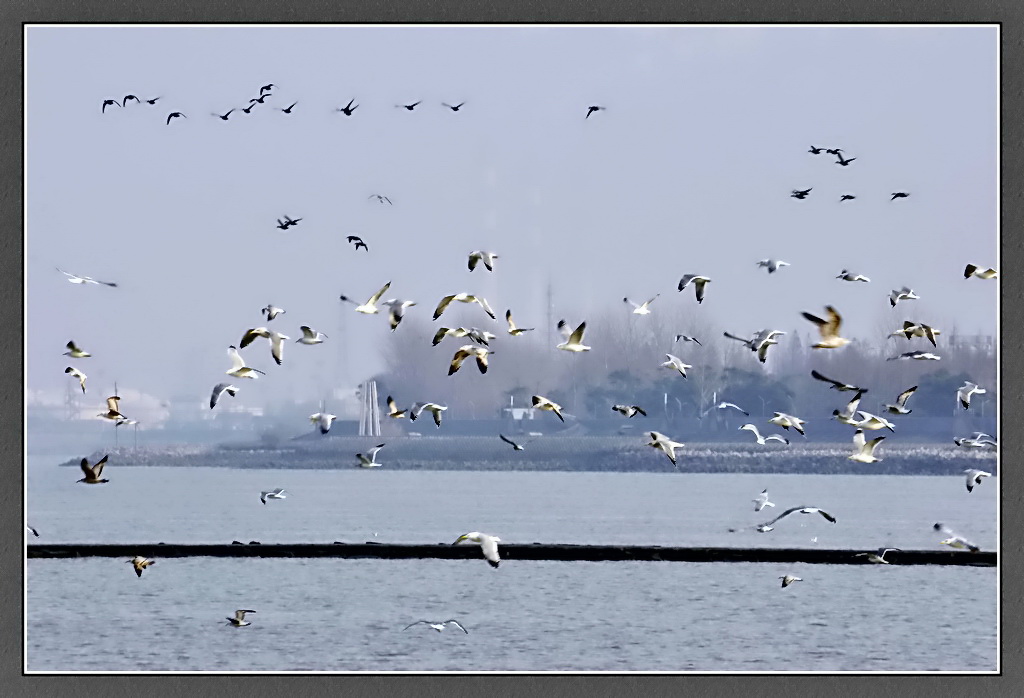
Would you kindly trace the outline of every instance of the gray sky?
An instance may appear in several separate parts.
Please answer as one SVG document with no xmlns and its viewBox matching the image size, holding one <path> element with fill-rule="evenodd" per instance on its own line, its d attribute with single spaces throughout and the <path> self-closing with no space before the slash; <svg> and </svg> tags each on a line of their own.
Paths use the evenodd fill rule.
<svg viewBox="0 0 1024 698">
<path fill-rule="evenodd" d="M 441 296 L 462 291 L 483 294 L 499 314 L 511 306 L 520 326 L 545 327 L 547 282 L 554 288 L 554 319 L 585 320 L 661 293 L 653 313 L 694 312 L 693 291 L 675 292 L 683 273 L 713 277 L 700 312 L 738 335 L 764 328 L 811 330 L 798 313 L 835 305 L 845 317 L 844 336 L 877 339 L 877 327 L 913 319 L 961 332 L 995 334 L 998 285 L 962 277 L 964 264 L 997 265 L 997 29 L 993 27 L 511 27 L 507 28 L 35 27 L 27 30 L 27 375 L 31 401 L 64 399 L 64 344 L 72 338 L 94 355 L 71 364 L 85 370 L 98 405 L 114 382 L 160 399 L 206 396 L 230 365 L 225 349 L 251 327 L 265 324 L 258 310 L 270 302 L 289 311 L 272 325 L 292 337 L 281 368 L 273 365 L 264 346 L 243 351 L 250 364 L 271 374 L 243 386 L 249 401 L 326 397 L 325 385 L 349 386 L 383 368 L 382 351 L 391 338 L 385 316 L 361 316 L 337 299 L 342 293 L 364 300 L 390 279 L 390 296 L 418 301 L 408 313 L 427 320 Z M 267 103 L 222 122 L 210 114 L 244 106 L 268 82 L 277 86 Z M 500 254 L 494 273 L 466 270 L 466 255 L 477 248 Z M 118 288 L 70 285 L 53 267 L 118 283 Z M 502 331 L 474 306 L 442 318 Z M 100 111 L 102 100 L 128 94 L 161 101 Z M 320 347 L 294 344 L 304 323 L 330 336 Z M 856 162 L 840 168 L 832 155 L 809 155 L 811 145 L 842 148 Z M 891 288 L 913 287 L 922 299 L 889 308 Z M 770 277 L 754 264 L 767 256 L 793 264 Z M 850 284 L 834 278 L 844 266 L 871 277 L 871 284 Z M 274 226 L 284 213 L 304 220 L 284 233 Z M 333 111 L 354 97 L 360 106 L 351 119 Z M 360 234 L 371 250 L 355 252 L 344 238 Z M 373 192 L 388 195 L 394 207 L 366 200 Z M 441 101 L 467 103 L 458 114 L 441 107 Z M 811 196 L 799 202 L 788 193 L 809 187 Z M 412 114 L 393 105 L 423 100 Z M 893 191 L 910 191 L 910 198 L 890 202 Z M 590 103 L 608 107 L 585 120 Z M 188 115 L 164 125 L 171 110 Z M 276 110 L 298 101 L 292 115 Z"/>
</svg>

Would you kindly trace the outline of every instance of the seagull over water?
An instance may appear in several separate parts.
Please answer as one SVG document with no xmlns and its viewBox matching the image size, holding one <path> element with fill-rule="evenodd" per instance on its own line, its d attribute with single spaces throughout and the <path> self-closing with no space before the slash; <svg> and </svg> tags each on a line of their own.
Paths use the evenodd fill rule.
<svg viewBox="0 0 1024 698">
<path fill-rule="evenodd" d="M 899 552 L 901 549 L 889 548 L 879 548 L 875 553 L 860 553 L 855 556 L 858 557 L 866 557 L 868 562 L 874 564 L 890 564 L 890 562 L 884 559 L 885 554 L 889 552 Z"/>
<path fill-rule="evenodd" d="M 976 552 L 980 551 L 980 547 L 967 540 L 967 539 L 957 534 L 941 523 L 936 523 L 933 527 L 934 530 L 939 531 L 948 536 L 945 540 L 940 541 L 939 545 L 947 545 L 955 549 L 965 549 L 971 552 Z"/>
<path fill-rule="evenodd" d="M 908 320 L 903 322 L 903 328 L 890 333 L 889 337 L 897 337 L 902 336 L 909 340 L 913 337 L 923 337 L 928 339 L 933 346 L 938 346 L 934 338 L 941 334 L 941 330 L 922 323 L 916 323 Z"/>
<path fill-rule="evenodd" d="M 675 449 L 684 447 L 685 444 L 671 440 L 669 437 L 656 431 L 648 432 L 651 441 L 647 445 L 663 452 L 675 466 L 677 462 Z"/>
<path fill-rule="evenodd" d="M 615 404 L 610 408 L 614 411 L 619 413 L 628 418 L 632 418 L 638 413 L 646 417 L 647 415 L 646 411 L 636 405 L 625 405 Z"/>
<path fill-rule="evenodd" d="M 368 456 L 358 452 L 356 455 L 359 460 L 358 467 L 367 468 L 381 467 L 382 464 L 376 461 L 376 454 L 386 445 L 382 443 L 375 446 L 367 451 Z"/>
<path fill-rule="evenodd" d="M 96 416 L 112 421 L 115 421 L 126 418 L 119 411 L 119 396 L 111 396 L 106 399 L 107 405 L 107 412 L 100 413 Z"/>
<path fill-rule="evenodd" d="M 130 563 L 133 564 L 134 570 L 140 579 L 144 570 L 155 563 L 155 561 L 141 556 L 136 556 L 131 559 L 126 561 L 126 564 Z"/>
<path fill-rule="evenodd" d="M 406 416 L 407 410 L 399 410 L 397 405 L 391 395 L 388 395 L 386 401 L 389 410 L 387 416 L 391 418 L 402 418 Z"/>
<path fill-rule="evenodd" d="M 991 473 L 975 469 L 967 469 L 963 471 L 966 476 L 966 487 L 968 492 L 972 492 L 975 485 L 980 485 L 983 477 L 991 477 Z"/>
<path fill-rule="evenodd" d="M 788 439 L 776 434 L 772 434 L 767 436 L 762 436 L 755 425 L 750 423 L 747 423 L 738 428 L 738 430 L 746 430 L 751 431 L 754 435 L 758 445 L 766 445 L 767 442 L 772 440 L 780 442 L 787 445 L 790 443 Z"/>
<path fill-rule="evenodd" d="M 245 378 L 256 379 L 260 375 L 265 375 L 263 371 L 246 366 L 244 360 L 240 355 L 236 347 L 232 345 L 228 349 L 228 354 L 232 361 L 232 367 L 225 374 L 240 378 Z"/>
<path fill-rule="evenodd" d="M 853 442 L 856 449 L 854 453 L 847 457 L 851 460 L 862 463 L 873 463 L 883 460 L 873 455 L 875 448 L 887 437 L 881 436 L 870 441 L 866 441 L 863 430 L 858 428 L 853 437 Z"/>
<path fill-rule="evenodd" d="M 101 479 L 101 475 L 104 467 L 108 459 L 108 455 L 106 455 L 93 465 L 91 467 L 85 457 L 81 461 L 80 466 L 85 476 L 76 482 L 88 484 L 101 484 L 110 481 L 106 478 Z"/>
<path fill-rule="evenodd" d="M 539 409 L 553 412 L 563 423 L 565 421 L 561 412 L 562 406 L 545 397 L 538 395 L 531 396 L 533 408 Z"/>
<path fill-rule="evenodd" d="M 421 414 L 425 410 L 431 413 L 436 427 L 440 429 L 442 418 L 442 413 L 448 408 L 446 406 L 431 402 L 414 402 L 409 411 L 409 416 L 411 421 L 415 421 Z"/>
<path fill-rule="evenodd" d="M 327 434 L 334 420 L 338 417 L 332 414 L 318 412 L 309 416 L 309 420 L 316 426 L 319 428 L 321 434 Z"/>
<path fill-rule="evenodd" d="M 889 361 L 906 359 L 909 360 L 929 360 L 936 361 L 941 360 L 940 356 L 929 352 L 921 351 L 910 351 L 894 357 L 889 357 L 885 360 Z"/>
<path fill-rule="evenodd" d="M 761 511 L 764 507 L 775 507 L 775 504 L 769 501 L 769 497 L 766 488 L 753 500 L 754 506 L 754 511 L 757 512 Z"/>
<path fill-rule="evenodd" d="M 460 535 L 452 545 L 457 545 L 463 542 L 472 542 L 480 545 L 483 554 L 488 563 L 494 568 L 498 568 L 500 563 L 500 558 L 497 544 L 501 539 L 498 537 L 475 531 Z"/>
<path fill-rule="evenodd" d="M 804 436 L 806 436 L 803 425 L 806 421 L 794 416 L 779 412 L 774 412 L 773 417 L 768 420 L 768 422 L 786 429 L 792 428 Z"/>
<path fill-rule="evenodd" d="M 455 619 L 450 619 L 442 622 L 433 622 L 425 620 L 420 620 L 410 624 L 403 628 L 403 631 L 420 624 L 426 624 L 431 628 L 439 632 L 443 631 L 447 625 L 454 625 L 468 635 L 468 631 Z"/>
<path fill-rule="evenodd" d="M 763 524 L 758 525 L 756 528 L 759 532 L 768 532 L 774 529 L 773 524 L 794 513 L 809 514 L 817 513 L 827 520 L 834 524 L 836 521 L 835 517 L 821 509 L 807 506 L 790 508 L 783 512 L 773 519 Z"/>
<path fill-rule="evenodd" d="M 912 410 L 906 408 L 906 402 L 917 389 L 919 387 L 915 385 L 899 394 L 896 400 L 896 404 L 888 404 L 884 405 L 886 412 L 892 414 L 898 414 L 900 415 L 912 413 Z"/>
<path fill-rule="evenodd" d="M 512 446 L 514 451 L 521 451 L 526 450 L 524 446 L 508 438 L 501 434 L 499 434 L 499 438 L 504 442 Z"/>
<path fill-rule="evenodd" d="M 268 499 L 285 499 L 286 497 L 285 490 L 279 488 L 271 491 L 262 491 L 260 497 L 261 501 L 265 506 Z"/>
<path fill-rule="evenodd" d="M 702 346 L 700 342 L 697 338 L 693 337 L 683 334 L 676 334 L 673 342 L 678 342 L 681 340 L 687 342 L 695 342 L 698 346 Z"/>
<path fill-rule="evenodd" d="M 686 379 L 686 369 L 692 368 L 692 365 L 685 364 L 681 359 L 671 354 L 666 354 L 667 358 L 667 361 L 661 363 L 660 366 L 666 368 L 677 370 Z"/>
<path fill-rule="evenodd" d="M 227 617 L 228 624 L 237 627 L 244 627 L 252 624 L 248 621 L 244 620 L 246 613 L 255 613 L 255 611 L 250 609 L 241 609 L 235 611 L 235 617 Z"/>
<path fill-rule="evenodd" d="M 982 394 L 987 392 L 986 390 L 971 382 L 965 381 L 964 385 L 957 389 L 957 399 L 963 409 L 967 410 L 970 406 L 970 399 L 973 394 Z"/>
<path fill-rule="evenodd" d="M 777 577 L 782 580 L 781 587 L 784 588 L 793 583 L 799 581 L 803 581 L 802 578 L 786 574 L 788 575 Z"/>
</svg>

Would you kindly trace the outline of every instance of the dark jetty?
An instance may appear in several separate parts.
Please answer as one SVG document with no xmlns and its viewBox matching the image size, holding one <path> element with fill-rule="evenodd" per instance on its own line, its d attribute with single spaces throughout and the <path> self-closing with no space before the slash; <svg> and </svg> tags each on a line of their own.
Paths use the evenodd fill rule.
<svg viewBox="0 0 1024 698">
<path fill-rule="evenodd" d="M 481 559 L 479 546 L 455 546 L 448 544 L 386 544 L 369 542 L 361 544 L 344 543 L 262 544 L 254 541 L 249 543 L 213 544 L 31 544 L 27 546 L 27 558 L 122 557 L 143 556 L 157 558 L 204 556 L 219 557 L 315 557 L 401 559 L 424 558 L 447 559 Z M 857 554 L 876 550 L 777 548 L 717 548 L 549 544 L 502 544 L 499 549 L 503 560 L 602 561 L 745 562 L 778 563 L 873 564 Z M 886 559 L 890 564 L 995 566 L 997 559 L 996 551 L 969 552 L 946 550 L 903 550 L 888 553 Z"/>
</svg>

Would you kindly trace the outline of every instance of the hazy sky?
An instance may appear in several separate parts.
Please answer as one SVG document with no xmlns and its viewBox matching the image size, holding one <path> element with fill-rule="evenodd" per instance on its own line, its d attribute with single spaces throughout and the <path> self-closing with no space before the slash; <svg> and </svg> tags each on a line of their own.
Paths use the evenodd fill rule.
<svg viewBox="0 0 1024 698">
<path fill-rule="evenodd" d="M 835 305 L 845 316 L 844 336 L 877 339 L 878 326 L 913 319 L 962 332 L 995 334 L 998 285 L 961 276 L 966 263 L 997 265 L 997 29 L 993 27 L 304 27 L 30 27 L 27 45 L 27 375 L 30 400 L 65 396 L 64 344 L 72 338 L 94 355 L 79 362 L 99 406 L 114 382 L 160 398 L 205 399 L 230 365 L 225 348 L 263 321 L 259 309 L 270 302 L 289 311 L 272 324 L 292 338 L 279 368 L 263 346 L 243 351 L 250 364 L 272 375 L 244 384 L 252 405 L 276 398 L 324 398 L 329 387 L 351 386 L 382 368 L 382 351 L 391 338 L 385 316 L 356 315 L 339 293 L 364 300 L 390 279 L 388 296 L 418 301 L 408 313 L 427 320 L 441 296 L 462 291 L 485 295 L 500 317 L 492 323 L 475 306 L 444 317 L 501 332 L 504 308 L 512 308 L 520 325 L 544 327 L 547 283 L 552 284 L 555 319 L 585 320 L 661 293 L 651 311 L 669 315 L 697 306 L 691 290 L 675 292 L 681 275 L 700 272 L 713 278 L 700 311 L 738 335 L 764 328 L 811 330 L 798 313 Z M 494 273 L 466 268 L 467 253 L 480 248 L 500 254 Z M 245 106 L 266 82 L 276 86 L 266 103 L 222 121 L 210 115 Z M 69 285 L 56 267 L 120 284 L 118 288 Z M 301 323 L 330 335 L 322 346 L 296 345 Z M 841 148 L 857 161 L 840 168 L 832 155 L 809 155 L 810 145 Z M 888 293 L 905 284 L 922 298 L 890 309 Z M 129 94 L 160 101 L 101 109 L 101 102 Z M 771 277 L 754 263 L 767 256 L 792 263 Z M 834 277 L 845 267 L 871 277 L 870 284 L 840 282 Z M 275 228 L 284 214 L 304 220 L 286 232 Z M 354 97 L 359 107 L 351 118 L 334 111 Z M 371 249 L 357 252 L 344 239 L 360 235 Z M 376 192 L 392 198 L 393 207 L 366 199 Z M 800 202 L 788 194 L 810 187 L 812 195 Z M 394 105 L 423 100 L 412 114 Z M 608 108 L 584 120 L 591 103 Z M 893 191 L 910 191 L 910 198 L 890 201 Z M 457 114 L 440 105 L 467 102 Z M 188 116 L 164 124 L 172 110 Z"/>
</svg>

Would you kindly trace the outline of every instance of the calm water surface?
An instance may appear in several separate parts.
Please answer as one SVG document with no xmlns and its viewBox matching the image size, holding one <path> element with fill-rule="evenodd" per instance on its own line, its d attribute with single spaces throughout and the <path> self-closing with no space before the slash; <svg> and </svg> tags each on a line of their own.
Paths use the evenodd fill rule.
<svg viewBox="0 0 1024 698">
<path fill-rule="evenodd" d="M 996 568 L 921 566 L 856 566 L 803 564 L 507 561 L 495 571 L 482 560 L 164 559 L 138 579 L 122 558 L 28 561 L 28 670 L 324 670 L 328 671 L 541 670 L 681 671 L 868 670 L 996 670 Z M 40 530 L 39 542 L 363 542 L 449 543 L 466 530 L 483 530 L 511 542 L 803 547 L 937 549 L 940 538 L 930 527 L 940 520 L 988 550 L 996 547 L 996 477 L 967 494 L 960 477 L 489 472 L 235 470 L 216 468 L 107 468 L 105 486 L 76 485 L 80 470 L 55 466 L 62 458 L 29 458 L 29 523 Z M 823 507 L 839 519 L 834 525 L 817 516 L 795 516 L 765 535 L 748 529 L 785 508 L 803 504 Z M 468 636 L 453 628 L 439 634 L 423 625 L 402 632 L 408 622 L 454 618 L 466 624 Z M 249 628 L 222 625 L 235 608 L 255 608 Z M 776 507 L 756 514 L 750 500 L 766 486 Z M 259 492 L 284 487 L 289 499 L 260 504 Z M 793 573 L 805 580 L 781 590 L 777 576 Z"/>
</svg>

